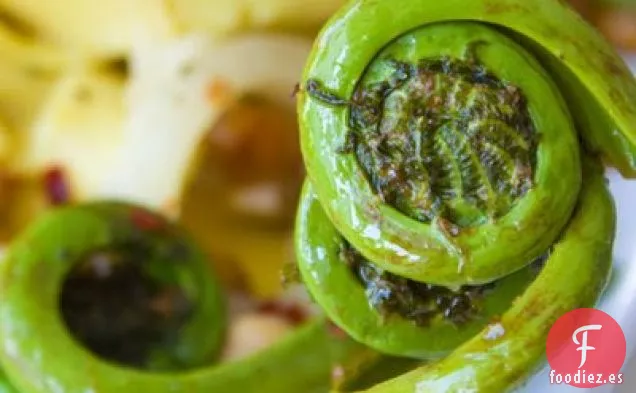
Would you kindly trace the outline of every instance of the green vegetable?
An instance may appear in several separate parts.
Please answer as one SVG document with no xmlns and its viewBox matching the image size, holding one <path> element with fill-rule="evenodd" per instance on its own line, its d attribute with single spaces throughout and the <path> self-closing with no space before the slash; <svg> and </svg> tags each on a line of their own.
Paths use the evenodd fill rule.
<svg viewBox="0 0 636 393">
<path fill-rule="evenodd" d="M 308 175 L 297 215 L 295 243 L 300 273 L 312 295 L 333 322 L 356 340 L 332 335 L 324 318 L 317 318 L 268 349 L 240 361 L 215 365 L 225 334 L 225 306 L 219 286 L 198 248 L 174 225 L 144 208 L 116 202 L 102 202 L 59 208 L 40 218 L 14 241 L 0 267 L 0 366 L 0 391 L 28 393 L 145 392 L 311 392 L 365 390 L 382 393 L 412 391 L 424 392 L 505 391 L 519 384 L 541 364 L 547 334 L 554 320 L 574 308 L 593 306 L 609 281 L 616 216 L 599 157 L 628 177 L 636 177 L 636 81 L 609 45 L 571 10 L 556 0 L 355 0 L 339 11 L 321 32 L 302 78 L 298 104 L 302 150 Z M 116 331 L 101 331 L 100 320 L 117 317 Z M 119 315 L 111 314 L 114 298 L 126 310 Z M 118 278 L 106 285 L 103 276 Z"/>
<path fill-rule="evenodd" d="M 428 2 L 353 2 L 336 16 L 319 37 L 304 74 L 303 85 L 318 81 L 326 90 L 348 102 L 355 102 L 354 94 L 360 81 L 382 79 L 387 56 L 412 66 L 420 59 L 445 56 L 459 58 L 472 47 L 476 57 L 487 70 L 521 91 L 528 103 L 529 114 L 539 140 L 531 190 L 517 199 L 507 214 L 487 217 L 456 236 L 449 236 L 445 223 L 449 217 L 439 216 L 428 222 L 417 221 L 383 202 L 359 166 L 360 154 L 339 154 L 350 132 L 368 134 L 367 128 L 350 126 L 350 113 L 357 104 L 333 105 L 307 91 L 300 94 L 298 108 L 300 119 L 302 148 L 308 175 L 327 214 L 343 236 L 366 257 L 393 273 L 416 280 L 448 286 L 484 283 L 511 273 L 541 255 L 560 233 L 571 214 L 580 187 L 579 150 L 573 124 L 568 119 L 573 118 L 587 144 L 602 152 L 626 174 L 636 175 L 636 111 L 631 103 L 636 101 L 636 87 L 626 67 L 601 39 L 571 11 L 552 1 L 519 2 L 505 1 Z M 505 24 L 544 43 L 545 52 L 556 45 L 563 61 L 550 63 L 546 54 L 541 55 L 546 71 L 531 54 L 538 53 L 530 44 L 526 50 L 497 30 L 471 22 L 437 23 L 449 18 L 484 19 L 493 23 Z M 405 181 L 415 183 L 421 187 L 402 197 L 418 200 L 425 206 L 432 198 L 418 198 L 416 191 L 438 195 L 439 189 L 427 187 L 427 178 L 407 177 Z M 448 176 L 456 183 L 481 175 L 488 166 L 480 163 L 465 173 L 454 169 Z M 444 201 L 460 221 L 468 217 L 463 206 L 452 206 L 456 201 Z M 599 53 L 589 57 L 589 51 L 579 53 L 577 43 L 583 38 Z M 398 137 L 415 135 L 406 121 L 406 132 L 401 125 L 395 131 Z M 488 142 L 505 151 L 510 145 L 497 143 L 497 136 L 488 136 Z M 580 73 L 580 83 L 575 79 L 563 81 L 571 76 L 565 65 Z M 459 157 L 473 160 L 478 151 L 470 150 Z M 583 94 L 587 97 L 584 108 L 576 103 Z M 544 37 L 547 27 L 553 27 L 556 33 Z M 557 28 L 552 21 L 568 25 L 568 29 Z M 462 160 L 449 160 L 451 165 L 463 166 Z M 424 155 L 417 164 L 427 166 Z M 596 64 L 602 56 L 604 64 Z M 551 10 L 551 17 L 542 14 Z M 405 115 L 398 111 L 394 117 Z M 569 36 L 576 31 L 576 39 Z M 471 203 L 464 198 L 463 205 Z"/>
<path fill-rule="evenodd" d="M 332 337 L 323 318 L 309 322 L 270 348 L 244 360 L 215 365 L 216 356 L 223 342 L 225 327 L 225 306 L 219 286 L 200 251 L 179 229 L 158 215 L 141 207 L 117 202 L 98 202 L 60 208 L 40 218 L 11 245 L 6 258 L 0 266 L 0 362 L 7 376 L 0 375 L 0 390 L 14 393 L 13 386 L 21 393 L 52 392 L 189 392 L 229 391 L 236 392 L 273 392 L 326 391 L 330 388 L 332 366 L 353 361 L 362 351 L 359 345 L 353 346 L 349 339 Z M 112 280 L 132 271 L 133 267 L 141 268 L 142 276 L 130 276 L 138 287 L 128 293 L 131 305 L 147 281 L 160 290 L 159 295 L 181 291 L 186 295 L 176 304 L 191 303 L 193 311 L 185 321 L 168 327 L 172 329 L 146 349 L 144 359 L 110 356 L 113 352 L 98 352 L 101 339 L 111 346 L 136 347 L 145 337 L 141 334 L 117 336 L 111 331 L 100 334 L 99 325 L 84 335 L 71 328 L 72 314 L 63 314 L 73 298 L 71 289 L 87 279 L 86 271 L 92 269 Z M 111 305 L 98 299 L 93 307 L 79 316 L 85 322 Z M 84 303 L 93 301 L 103 281 L 96 280 L 87 282 L 95 289 L 81 293 Z M 118 309 L 124 328 L 137 315 Z M 122 250 L 134 250 L 133 258 L 111 258 L 109 266 L 107 256 L 122 255 Z M 116 290 L 126 292 L 127 281 L 116 281 Z"/>
<path fill-rule="evenodd" d="M 333 320 L 353 337 L 386 353 L 417 358 L 431 358 L 440 357 L 481 331 L 486 323 L 509 308 L 513 300 L 523 293 L 536 276 L 530 266 L 502 279 L 484 300 L 481 315 L 458 329 L 450 326 L 447 320 L 439 317 L 432 320 L 429 326 L 422 327 L 405 318 L 386 318 L 370 305 L 365 289 L 355 278 L 340 256 L 342 238 L 327 218 L 313 191 L 310 183 L 306 183 L 302 195 L 297 222 L 296 247 L 302 279 L 316 300 Z"/>
<path fill-rule="evenodd" d="M 342 239 L 326 219 L 308 184 L 304 190 L 299 214 L 297 244 L 302 275 L 310 290 L 332 319 L 355 338 L 385 352 L 412 357 L 431 357 L 446 356 L 413 371 L 373 387 L 370 391 L 383 393 L 413 391 L 416 385 L 425 388 L 422 392 L 438 392 L 443 385 L 450 392 L 474 389 L 479 392 L 506 391 L 535 370 L 543 356 L 548 331 L 557 318 L 573 309 L 593 306 L 607 284 L 611 268 L 611 254 L 615 231 L 615 214 L 613 200 L 607 189 L 601 168 L 592 162 L 587 162 L 582 193 L 574 215 L 563 235 L 556 243 L 544 267 L 531 284 L 519 282 L 534 276 L 527 268 L 503 279 L 500 287 L 488 294 L 485 310 L 480 319 L 458 328 L 438 319 L 429 328 L 419 328 L 407 320 L 395 318 L 384 321 L 366 302 L 364 288 L 356 282 L 335 251 Z M 494 306 L 500 313 L 498 318 L 493 315 Z M 576 261 L 576 269 L 572 269 L 572 261 Z M 506 347 L 505 353 L 496 349 Z M 510 295 L 517 295 L 512 303 Z"/>
<path fill-rule="evenodd" d="M 373 387 L 369 392 L 387 393 L 413 391 L 417 385 L 420 392 L 438 392 L 443 385 L 445 392 L 459 392 L 473 389 L 479 392 L 495 392 L 506 391 L 522 381 L 536 369 L 545 352 L 545 342 L 549 330 L 558 317 L 574 309 L 593 306 L 604 289 L 611 270 L 611 258 L 615 229 L 615 212 L 613 200 L 605 185 L 605 181 L 600 168 L 589 168 L 586 174 L 580 201 L 571 221 L 539 276 L 502 316 L 496 325 L 489 325 L 441 361 L 415 370 Z M 493 326 L 501 327 L 500 334 L 493 336 Z"/>
<path fill-rule="evenodd" d="M 433 361 L 412 372 L 378 385 L 370 391 L 503 391 L 513 386 L 539 366 L 549 328 L 558 317 L 575 308 L 594 305 L 608 283 L 615 230 L 614 204 L 605 185 L 601 160 L 617 168 L 625 177 L 636 179 L 636 82 L 625 64 L 606 41 L 563 2 L 543 0 L 358 1 L 351 1 L 333 17 L 318 36 L 302 77 L 298 105 L 302 150 L 308 174 L 296 221 L 296 252 L 303 281 L 330 318 L 355 339 L 386 354 Z"/>
<path fill-rule="evenodd" d="M 6 377 L 0 368 L 0 393 L 17 393 L 16 391 L 6 378 Z"/>
</svg>

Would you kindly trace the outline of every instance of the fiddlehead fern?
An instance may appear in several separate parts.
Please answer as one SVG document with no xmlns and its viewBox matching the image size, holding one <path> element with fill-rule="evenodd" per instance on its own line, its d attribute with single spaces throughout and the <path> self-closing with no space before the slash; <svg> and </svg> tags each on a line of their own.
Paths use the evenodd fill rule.
<svg viewBox="0 0 636 393">
<path fill-rule="evenodd" d="M 309 322 L 271 348 L 241 360 L 217 364 L 217 354 L 223 342 L 225 327 L 225 300 L 203 254 L 184 232 L 161 216 L 142 207 L 119 202 L 94 202 L 80 205 L 61 207 L 45 214 L 14 241 L 0 267 L 0 361 L 7 377 L 0 376 L 0 389 L 24 393 L 45 392 L 115 392 L 127 389 L 158 392 L 227 391 L 257 391 L 294 392 L 329 388 L 331 368 L 336 351 L 345 352 L 352 344 L 332 338 L 322 318 Z M 294 375 L 289 378 L 280 378 L 282 368 Z"/>
<path fill-rule="evenodd" d="M 309 176 L 298 213 L 296 242 L 301 272 L 310 290 L 332 319 L 355 338 L 384 352 L 418 358 L 443 358 L 371 388 L 377 392 L 498 391 L 508 389 L 533 370 L 543 352 L 543 341 L 552 322 L 569 309 L 593 304 L 604 288 L 610 268 L 616 216 L 600 168 L 588 152 L 597 153 L 628 176 L 636 175 L 636 138 L 634 133 L 636 86 L 622 63 L 600 38 L 561 4 L 547 0 L 397 1 L 358 1 L 344 8 L 323 31 L 309 61 L 299 96 L 302 147 Z M 203 314 L 207 328 L 222 320 L 214 281 L 205 277 L 194 248 L 184 270 L 172 265 L 178 258 L 167 245 L 184 240 L 177 232 L 162 238 L 166 223 L 147 211 L 131 220 L 131 206 L 100 204 L 65 208 L 49 213 L 15 241 L 0 269 L 0 359 L 8 378 L 21 393 L 141 390 L 155 392 L 242 391 L 302 392 L 329 378 L 330 356 L 322 323 L 312 324 L 270 350 L 235 364 L 210 366 L 218 337 L 195 322 Z M 64 308 L 85 297 L 67 290 L 73 280 L 87 281 L 86 266 L 117 270 L 123 278 L 145 273 L 150 298 L 191 300 L 156 309 L 173 317 L 163 328 L 150 333 L 164 344 L 143 346 L 132 356 L 102 352 L 92 329 L 78 330 L 78 320 Z M 112 248 L 124 233 L 144 247 Z M 195 310 L 200 301 L 213 306 L 200 315 Z M 137 262 L 141 252 L 150 264 Z M 576 44 L 584 36 L 587 45 Z"/>
<path fill-rule="evenodd" d="M 636 83 L 623 63 L 607 44 L 566 5 L 550 0 L 447 1 L 442 3 L 423 1 L 352 1 L 335 16 L 318 37 L 304 73 L 298 104 L 302 150 L 308 175 L 297 217 L 296 250 L 304 283 L 329 316 L 353 337 L 385 353 L 418 358 L 443 358 L 418 370 L 379 385 L 374 391 L 503 391 L 516 384 L 538 365 L 550 325 L 567 310 L 593 305 L 605 287 L 610 270 L 615 224 L 614 204 L 606 188 L 596 154 L 631 178 L 636 174 L 636 107 Z"/>
</svg>

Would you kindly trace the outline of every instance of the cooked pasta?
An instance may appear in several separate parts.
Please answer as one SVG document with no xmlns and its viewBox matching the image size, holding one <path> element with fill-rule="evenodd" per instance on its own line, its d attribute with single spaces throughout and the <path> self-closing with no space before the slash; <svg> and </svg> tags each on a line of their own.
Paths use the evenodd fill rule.
<svg viewBox="0 0 636 393">
<path fill-rule="evenodd" d="M 45 98 L 44 104 L 33 121 L 26 142 L 25 149 L 18 164 L 22 172 L 37 173 L 51 166 L 61 166 L 65 168 L 66 176 L 75 199 L 83 200 L 95 196 L 100 189 L 100 180 L 113 164 L 113 154 L 121 145 L 124 117 L 126 111 L 124 105 L 124 81 L 118 76 L 92 69 L 85 69 L 70 72 L 60 78 Z"/>
<path fill-rule="evenodd" d="M 136 45 L 142 45 L 171 36 L 175 33 L 173 19 L 170 15 L 164 1 L 160 0 L 111 0 L 107 1 L 91 0 L 56 0 L 52 1 L 30 0 L 0 0 L 0 7 L 24 24 L 41 40 L 85 54 L 101 57 L 126 55 Z"/>
<path fill-rule="evenodd" d="M 182 29 L 208 32 L 215 35 L 223 35 L 234 34 L 249 30 L 274 30 L 307 34 L 315 33 L 326 19 L 346 1 L 344 0 L 308 0 L 304 1 L 288 0 L 168 0 L 178 25 Z"/>
<path fill-rule="evenodd" d="M 124 137 L 110 168 L 100 181 L 97 195 L 136 201 L 152 206 L 176 218 L 182 210 L 186 216 L 182 218 L 218 263 L 218 267 L 228 281 L 246 281 L 251 290 L 262 296 L 272 296 L 280 291 L 279 271 L 283 263 L 291 258 L 290 227 L 282 231 L 263 230 L 256 224 L 237 223 L 237 215 L 227 216 L 228 206 L 221 200 L 235 197 L 224 194 L 227 184 L 193 190 L 190 186 L 200 172 L 215 170 L 208 167 L 198 169 L 206 157 L 202 150 L 205 141 L 215 137 L 213 129 L 224 113 L 246 95 L 260 95 L 291 111 L 294 104 L 291 94 L 310 46 L 309 41 L 301 38 L 276 35 L 248 35 L 221 41 L 212 40 L 196 33 L 149 50 L 135 53 L 131 65 L 131 77 L 127 92 L 128 113 L 124 126 Z M 288 134 L 258 139 L 264 141 L 273 137 L 282 143 L 289 142 L 296 153 L 296 130 L 287 130 Z M 279 151 L 276 146 L 266 147 L 256 140 L 249 143 L 265 154 Z M 246 167 L 251 153 L 244 153 L 244 159 L 234 165 Z M 231 276 L 237 265 L 243 268 L 242 277 Z M 260 201 L 246 203 L 254 209 L 263 198 L 256 197 Z M 233 129 L 229 135 L 237 136 L 240 131 Z M 280 176 L 287 177 L 284 171 Z"/>
<path fill-rule="evenodd" d="M 30 190 L 18 220 L 27 222 L 46 206 L 46 190 L 39 183 L 48 169 L 60 167 L 73 202 L 107 197 L 131 200 L 159 209 L 177 220 L 184 207 L 187 214 L 183 219 L 218 260 L 218 267 L 227 281 L 246 286 L 257 296 L 271 297 L 280 293 L 279 270 L 290 258 L 291 209 L 301 180 L 290 183 L 293 190 L 281 200 L 277 190 L 264 183 L 246 184 L 229 195 L 217 195 L 217 201 L 229 198 L 238 210 L 269 217 L 285 206 L 283 230 L 274 231 L 219 224 L 220 231 L 193 217 L 205 217 L 206 206 L 197 201 L 216 195 L 214 190 L 192 191 L 205 156 L 201 145 L 220 118 L 246 95 L 258 94 L 274 100 L 277 106 L 293 111 L 293 100 L 289 97 L 311 45 L 311 38 L 295 36 L 299 28 L 317 28 L 341 1 L 309 2 L 302 5 L 286 1 L 255 2 L 139 1 L 94 2 L 78 0 L 54 2 L 0 0 L 0 14 L 9 15 L 8 23 L 0 24 L 0 53 L 6 54 L 0 66 L 0 114 L 7 124 L 6 143 L 12 143 L 6 169 Z M 296 130 L 285 131 L 277 137 L 292 153 L 289 159 L 300 161 L 296 146 Z M 102 65 L 117 59 L 128 68 L 126 75 L 110 75 Z M 295 161 L 279 161 L 280 178 L 289 178 L 287 167 Z M 284 30 L 280 33 L 256 33 L 263 30 Z M 212 97 L 215 87 L 221 96 Z"/>
</svg>

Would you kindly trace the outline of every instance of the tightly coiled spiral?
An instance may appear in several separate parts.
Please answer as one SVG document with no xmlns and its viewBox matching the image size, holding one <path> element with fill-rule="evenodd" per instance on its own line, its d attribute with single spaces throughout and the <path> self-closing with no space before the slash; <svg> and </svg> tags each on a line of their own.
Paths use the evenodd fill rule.
<svg viewBox="0 0 636 393">
<path fill-rule="evenodd" d="M 418 1 L 353 1 L 333 18 L 318 38 L 304 73 L 298 106 L 302 149 L 308 175 L 297 216 L 296 248 L 301 276 L 315 299 L 333 321 L 359 341 L 388 354 L 436 361 L 373 388 L 377 392 L 503 391 L 519 383 L 539 365 L 549 328 L 559 316 L 574 309 L 593 306 L 603 291 L 610 273 L 615 227 L 614 202 L 606 187 L 599 156 L 629 178 L 636 176 L 636 160 L 636 85 L 628 70 L 608 45 L 568 7 L 551 0 L 446 1 L 442 2 Z"/>
<path fill-rule="evenodd" d="M 225 337 L 226 307 L 221 288 L 201 251 L 180 228 L 155 212 L 133 204 L 113 201 L 95 202 L 57 208 L 41 217 L 13 242 L 5 259 L 0 266 L 0 361 L 3 371 L 0 375 L 0 391 L 8 393 L 65 392 L 199 392 L 217 391 L 240 392 L 292 392 L 329 389 L 333 352 L 355 355 L 356 348 L 346 341 L 332 337 L 322 317 L 310 321 L 270 348 L 238 361 L 218 364 L 217 359 Z M 293 378 L 280 378 L 281 367 L 293 374 Z"/>
<path fill-rule="evenodd" d="M 319 36 L 302 80 L 298 105 L 303 153 L 308 174 L 297 216 L 296 248 L 301 275 L 312 295 L 333 321 L 355 339 L 386 354 L 427 360 L 423 366 L 399 376 L 382 374 L 387 380 L 369 389 L 378 392 L 497 392 L 509 389 L 533 371 L 544 353 L 545 336 L 555 319 L 571 309 L 593 305 L 605 287 L 610 270 L 616 216 L 599 157 L 629 177 L 636 177 L 636 83 L 613 50 L 570 9 L 555 0 L 354 0 L 336 15 Z M 38 220 L 14 241 L 0 267 L 0 389 L 24 393 L 149 392 L 300 392 L 329 390 L 334 342 L 320 318 L 273 347 L 241 362 L 214 365 L 224 329 L 223 303 L 220 291 L 195 246 L 173 225 L 150 211 L 123 203 L 101 202 L 56 209 Z M 88 268 L 98 275 L 108 268 L 125 282 L 132 277 L 144 296 L 158 300 L 156 312 L 169 316 L 146 333 L 129 320 L 136 346 L 112 349 L 75 308 L 91 309 L 85 277 Z M 110 311 L 97 308 L 98 319 Z"/>
</svg>

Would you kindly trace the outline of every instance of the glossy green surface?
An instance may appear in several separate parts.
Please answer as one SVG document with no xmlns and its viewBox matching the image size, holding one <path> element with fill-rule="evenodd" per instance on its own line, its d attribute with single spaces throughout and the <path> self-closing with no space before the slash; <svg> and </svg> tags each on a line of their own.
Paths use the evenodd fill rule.
<svg viewBox="0 0 636 393">
<path fill-rule="evenodd" d="M 533 188 L 520 199 L 509 213 L 499 218 L 462 232 L 450 239 L 439 225 L 417 222 L 383 203 L 371 188 L 354 157 L 336 153 L 349 129 L 347 125 L 347 108 L 330 106 L 304 95 L 299 108 L 301 118 L 303 150 L 309 176 L 330 219 L 347 240 L 367 258 L 386 270 L 401 276 L 433 284 L 451 286 L 485 283 L 516 271 L 544 253 L 558 235 L 570 216 L 575 203 L 580 185 L 579 145 L 566 107 L 550 77 L 531 56 L 511 40 L 491 29 L 471 22 L 427 26 L 398 39 L 377 55 L 379 59 L 389 58 L 413 64 L 420 59 L 445 56 L 462 57 L 470 45 L 480 42 L 475 54 L 490 72 L 518 87 L 528 99 L 530 115 L 540 139 Z M 354 69 L 325 76 L 321 74 L 322 65 L 335 60 L 325 57 L 311 60 L 305 75 L 344 84 L 347 78 L 354 78 Z M 365 58 L 352 51 L 345 59 L 357 67 Z M 377 78 L 372 65 L 368 78 Z"/>
<path fill-rule="evenodd" d="M 17 393 L 17 392 L 13 387 L 11 383 L 8 380 L 6 376 L 2 370 L 0 368 L 0 393 Z"/>
<path fill-rule="evenodd" d="M 540 275 L 501 317 L 499 323 L 504 333 L 496 338 L 488 338 L 490 326 L 459 347 L 451 354 L 439 362 L 417 369 L 371 388 L 368 392 L 387 393 L 417 392 L 428 393 L 444 392 L 455 393 L 470 391 L 483 392 L 505 392 L 520 383 L 540 365 L 545 353 L 545 344 L 550 327 L 560 316 L 573 309 L 593 306 L 606 286 L 611 271 L 612 251 L 616 222 L 616 214 L 613 200 L 608 190 L 600 167 L 588 167 L 579 205 L 562 238 L 555 245 L 554 251 Z"/>
<path fill-rule="evenodd" d="M 216 353 L 222 343 L 225 317 L 221 294 L 202 254 L 175 228 L 160 218 L 147 212 L 139 222 L 139 207 L 122 204 L 98 203 L 57 209 L 39 219 L 11 245 L 6 258 L 0 266 L 0 362 L 10 382 L 0 375 L 0 388 L 12 393 L 9 383 L 22 393 L 45 393 L 55 392 L 72 393 L 137 391 L 142 392 L 291 392 L 328 391 L 333 363 L 355 356 L 357 352 L 342 350 L 347 341 L 336 340 L 329 334 L 325 321 L 320 318 L 305 325 L 267 350 L 240 361 L 216 365 L 211 355 Z M 157 265 L 172 264 L 186 267 L 168 277 L 188 281 L 190 290 L 197 293 L 199 309 L 181 333 L 181 345 L 177 354 L 197 361 L 198 366 L 189 371 L 155 372 L 133 369 L 99 359 L 71 337 L 58 310 L 58 296 L 62 280 L 78 256 L 91 249 L 111 245 L 119 240 L 153 241 L 160 257 L 165 250 L 169 255 L 173 244 L 188 244 L 185 259 L 154 260 Z"/>
<path fill-rule="evenodd" d="M 159 282 L 181 288 L 194 303 L 195 313 L 180 330 L 179 340 L 173 348 L 156 347 L 148 357 L 172 358 L 174 362 L 194 366 L 208 362 L 216 356 L 223 341 L 225 328 L 225 306 L 220 287 L 209 268 L 205 256 L 191 244 L 188 238 L 176 228 L 163 219 L 139 207 L 113 202 L 61 208 L 40 218 L 11 245 L 0 269 L 0 292 L 1 338 L 12 343 L 31 356 L 67 352 L 73 357 L 67 348 L 74 342 L 67 333 L 67 328 L 57 312 L 62 283 L 67 274 L 89 251 L 112 248 L 133 242 L 149 249 L 145 265 L 147 274 Z M 36 336 L 61 338 L 38 342 Z M 56 367 L 54 362 L 47 367 Z"/>
<path fill-rule="evenodd" d="M 636 100 L 636 85 L 629 69 L 610 44 L 575 12 L 563 2 L 552 0 L 452 0 L 440 1 L 418 0 L 352 0 L 336 14 L 324 28 L 316 41 L 303 77 L 303 82 L 310 78 L 318 79 L 341 97 L 350 97 L 360 76 L 378 52 L 401 35 L 428 24 L 452 21 L 477 21 L 500 27 L 504 33 L 513 37 L 540 59 L 552 77 L 556 78 L 560 89 L 567 101 L 585 121 L 578 121 L 580 131 L 588 144 L 627 177 L 636 178 L 636 108 L 633 104 Z M 299 97 L 299 110 L 302 125 L 307 125 L 312 111 L 321 110 L 302 93 Z M 320 114 L 325 117 L 320 123 L 311 125 L 319 128 L 332 127 L 340 121 L 338 113 L 325 110 Z M 305 150 L 312 148 L 312 139 L 304 138 Z M 308 160 L 310 172 L 313 176 L 312 160 Z"/>
<path fill-rule="evenodd" d="M 495 288 L 486 297 L 481 305 L 482 309 L 478 318 L 461 327 L 456 327 L 438 316 L 427 328 L 418 326 L 411 321 L 396 317 L 385 320 L 377 311 L 370 306 L 363 287 L 339 255 L 343 240 L 326 216 L 312 189 L 311 183 L 305 182 L 297 217 L 295 242 L 297 259 L 303 280 L 312 295 L 325 311 L 330 318 L 356 339 L 384 353 L 415 358 L 435 358 L 445 355 L 459 345 L 481 331 L 489 321 L 509 308 L 513 300 L 523 292 L 536 276 L 529 266 L 500 280 Z"/>
<path fill-rule="evenodd" d="M 441 2 L 426 0 L 351 0 L 329 21 L 316 40 L 302 78 L 298 106 L 302 151 L 308 175 L 296 223 L 296 250 L 303 280 L 326 313 L 355 339 L 388 353 L 414 357 L 447 356 L 369 389 L 374 392 L 503 392 L 515 386 L 542 364 L 548 330 L 558 317 L 575 308 L 593 306 L 604 290 L 611 268 L 616 213 L 597 156 L 619 170 L 625 177 L 636 178 L 636 80 L 612 47 L 564 2 L 552 0 L 449 0 Z M 371 186 L 350 146 L 352 138 L 351 108 L 361 105 L 359 84 L 388 80 L 384 64 L 393 59 L 411 64 L 420 60 L 445 57 L 464 58 L 472 47 L 479 62 L 499 79 L 518 87 L 527 100 L 534 128 L 540 134 L 533 185 L 504 216 L 453 232 L 438 216 L 429 224 L 411 219 L 386 203 Z M 401 319 L 383 319 L 369 304 L 367 296 L 337 253 L 343 238 L 373 264 L 396 275 L 423 283 L 457 288 L 462 285 L 511 280 L 510 290 L 499 296 L 495 294 L 480 321 L 462 331 L 435 321 L 429 328 L 418 328 Z M 555 248 L 538 278 L 520 279 L 527 265 L 551 248 Z M 410 106 L 382 104 L 378 117 L 391 120 L 411 115 L 385 110 Z M 316 83 L 335 100 L 326 100 L 315 92 Z M 398 100 L 417 96 L 391 90 Z M 398 140 L 407 127 L 395 128 Z M 391 149 L 379 141 L 376 149 Z M 419 112 L 426 114 L 431 108 L 424 105 Z M 502 317 L 488 320 L 493 313 Z"/>
<path fill-rule="evenodd" d="M 540 121 L 538 130 L 551 136 L 550 128 L 563 116 L 554 116 L 560 105 L 543 105 L 543 100 L 550 100 L 535 83 L 553 85 L 544 79 L 553 79 L 567 102 L 586 144 L 600 151 L 626 175 L 634 175 L 636 143 L 636 111 L 632 102 L 636 102 L 636 84 L 622 61 L 597 34 L 570 10 L 554 1 L 473 1 L 423 1 L 403 2 L 373 1 L 354 1 L 338 13 L 324 29 L 316 42 L 302 80 L 316 79 L 340 97 L 349 98 L 362 75 L 381 50 L 392 50 L 395 40 L 414 29 L 451 19 L 466 20 L 483 20 L 508 27 L 525 37 L 521 42 L 539 42 L 524 46 L 542 61 L 549 77 L 536 77 L 544 74 L 529 57 L 522 61 L 508 49 L 506 40 L 488 55 L 489 49 L 481 49 L 480 55 L 495 73 L 506 73 L 529 94 L 535 93 L 535 121 Z M 329 106 L 302 93 L 298 103 L 302 148 L 308 174 L 329 217 L 339 231 L 366 257 L 392 272 L 406 277 L 452 286 L 468 282 L 483 282 L 511 272 L 537 255 L 555 238 L 568 215 L 576 182 L 567 168 L 575 169 L 573 164 L 565 165 L 554 155 L 545 154 L 539 157 L 539 186 L 513 212 L 497 223 L 480 227 L 478 231 L 449 240 L 438 227 L 414 222 L 381 203 L 373 194 L 353 157 L 334 153 L 343 144 L 347 126 L 347 108 Z M 435 42 L 430 48 L 458 52 L 460 38 L 449 40 L 450 50 Z M 450 22 L 458 26 L 459 36 L 466 37 L 464 22 Z M 562 125 L 555 128 L 567 137 L 567 128 Z M 573 147 L 564 141 L 563 145 L 575 156 Z M 585 49 L 578 43 L 586 41 Z M 495 57 L 499 51 L 506 56 Z M 418 43 L 410 41 L 411 48 Z M 592 47 L 595 55 L 589 56 Z"/>
</svg>

